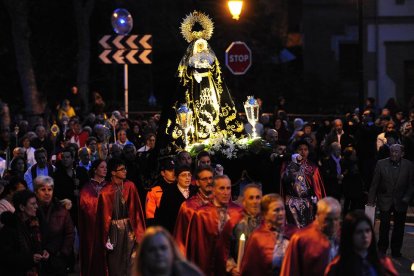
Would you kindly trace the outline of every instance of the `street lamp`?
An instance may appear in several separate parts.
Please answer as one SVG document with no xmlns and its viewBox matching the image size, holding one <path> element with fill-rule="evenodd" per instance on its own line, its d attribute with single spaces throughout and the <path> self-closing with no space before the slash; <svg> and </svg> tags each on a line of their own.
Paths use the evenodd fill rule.
<svg viewBox="0 0 414 276">
<path fill-rule="evenodd" d="M 177 113 L 177 115 L 179 124 L 183 130 L 184 132 L 184 143 L 186 148 L 188 145 L 188 136 L 187 134 L 190 129 L 191 129 L 192 125 L 192 118 L 193 112 L 188 108 L 186 103 L 184 103 L 178 108 Z"/>
<path fill-rule="evenodd" d="M 256 129 L 255 126 L 259 119 L 259 105 L 257 101 L 254 97 L 255 96 L 248 96 L 247 100 L 244 104 L 245 111 L 248 122 L 251 124 L 252 128 L 252 137 L 255 138 L 257 137 Z"/>
<path fill-rule="evenodd" d="M 121 9 L 115 9 L 111 17 L 111 21 L 113 28 L 113 29 L 116 34 L 125 36 L 129 34 L 132 29 L 133 25 L 133 20 L 131 15 L 128 10 L 119 8 Z M 129 110 L 128 103 L 128 65 L 126 62 L 124 65 L 124 93 L 125 115 L 127 119 L 128 117 Z"/>
<path fill-rule="evenodd" d="M 232 13 L 232 18 L 236 20 L 239 20 L 241 11 L 242 10 L 243 2 L 242 0 L 230 0 L 228 1 L 228 5 L 231 15 Z"/>
</svg>

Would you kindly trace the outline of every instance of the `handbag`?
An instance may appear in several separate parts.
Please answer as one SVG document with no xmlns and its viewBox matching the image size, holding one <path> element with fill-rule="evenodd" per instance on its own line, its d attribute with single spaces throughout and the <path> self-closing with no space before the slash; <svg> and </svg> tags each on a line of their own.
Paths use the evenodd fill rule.
<svg viewBox="0 0 414 276">
<path fill-rule="evenodd" d="M 370 219 L 372 223 L 373 226 L 375 223 L 375 211 L 376 207 L 374 206 L 369 205 L 365 205 L 365 213 Z"/>
</svg>

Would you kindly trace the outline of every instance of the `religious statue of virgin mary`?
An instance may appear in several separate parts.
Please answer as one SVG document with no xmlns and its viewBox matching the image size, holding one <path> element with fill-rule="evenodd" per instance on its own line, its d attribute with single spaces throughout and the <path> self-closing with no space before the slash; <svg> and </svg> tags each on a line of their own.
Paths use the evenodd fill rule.
<svg viewBox="0 0 414 276">
<path fill-rule="evenodd" d="M 214 52 L 211 48 L 207 41 L 212 37 L 214 27 L 212 20 L 206 15 L 200 12 L 195 11 L 185 17 L 181 25 L 181 33 L 185 39 L 189 44 L 184 55 L 179 63 L 177 75 L 179 84 L 178 87 L 178 98 L 172 107 L 176 111 L 170 113 L 164 133 L 172 138 L 171 142 L 175 148 L 183 148 L 187 145 L 202 142 L 207 139 L 220 135 L 227 137 L 233 135 L 240 136 L 243 130 L 243 124 L 239 121 L 236 109 L 233 101 L 223 79 L 220 64 Z M 192 30 L 196 22 L 203 28 L 199 31 Z M 183 116 L 187 120 L 184 127 L 183 122 Z"/>
</svg>

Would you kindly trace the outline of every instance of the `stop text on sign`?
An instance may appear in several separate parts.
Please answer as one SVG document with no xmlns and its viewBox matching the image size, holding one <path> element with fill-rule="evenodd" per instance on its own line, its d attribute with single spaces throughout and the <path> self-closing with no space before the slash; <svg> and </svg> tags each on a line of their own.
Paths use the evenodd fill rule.
<svg viewBox="0 0 414 276">
<path fill-rule="evenodd" d="M 229 61 L 232 62 L 243 62 L 248 61 L 250 57 L 247 55 L 230 55 L 229 57 Z"/>
</svg>

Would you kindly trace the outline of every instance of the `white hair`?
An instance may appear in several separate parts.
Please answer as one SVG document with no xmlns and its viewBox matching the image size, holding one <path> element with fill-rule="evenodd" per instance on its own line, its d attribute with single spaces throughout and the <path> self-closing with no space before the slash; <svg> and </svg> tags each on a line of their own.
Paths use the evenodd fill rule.
<svg viewBox="0 0 414 276">
<path fill-rule="evenodd" d="M 48 176 L 37 176 L 34 181 L 35 187 L 34 185 L 34 190 L 36 191 L 41 188 L 45 186 L 49 186 L 53 188 L 54 186 L 54 181 L 52 177 Z"/>
<path fill-rule="evenodd" d="M 341 206 L 337 199 L 336 199 L 332 197 L 325 197 L 317 202 L 317 214 L 325 213 L 323 214 L 325 214 L 330 212 L 335 209 L 339 211 L 340 213 L 341 209 Z"/>
</svg>

